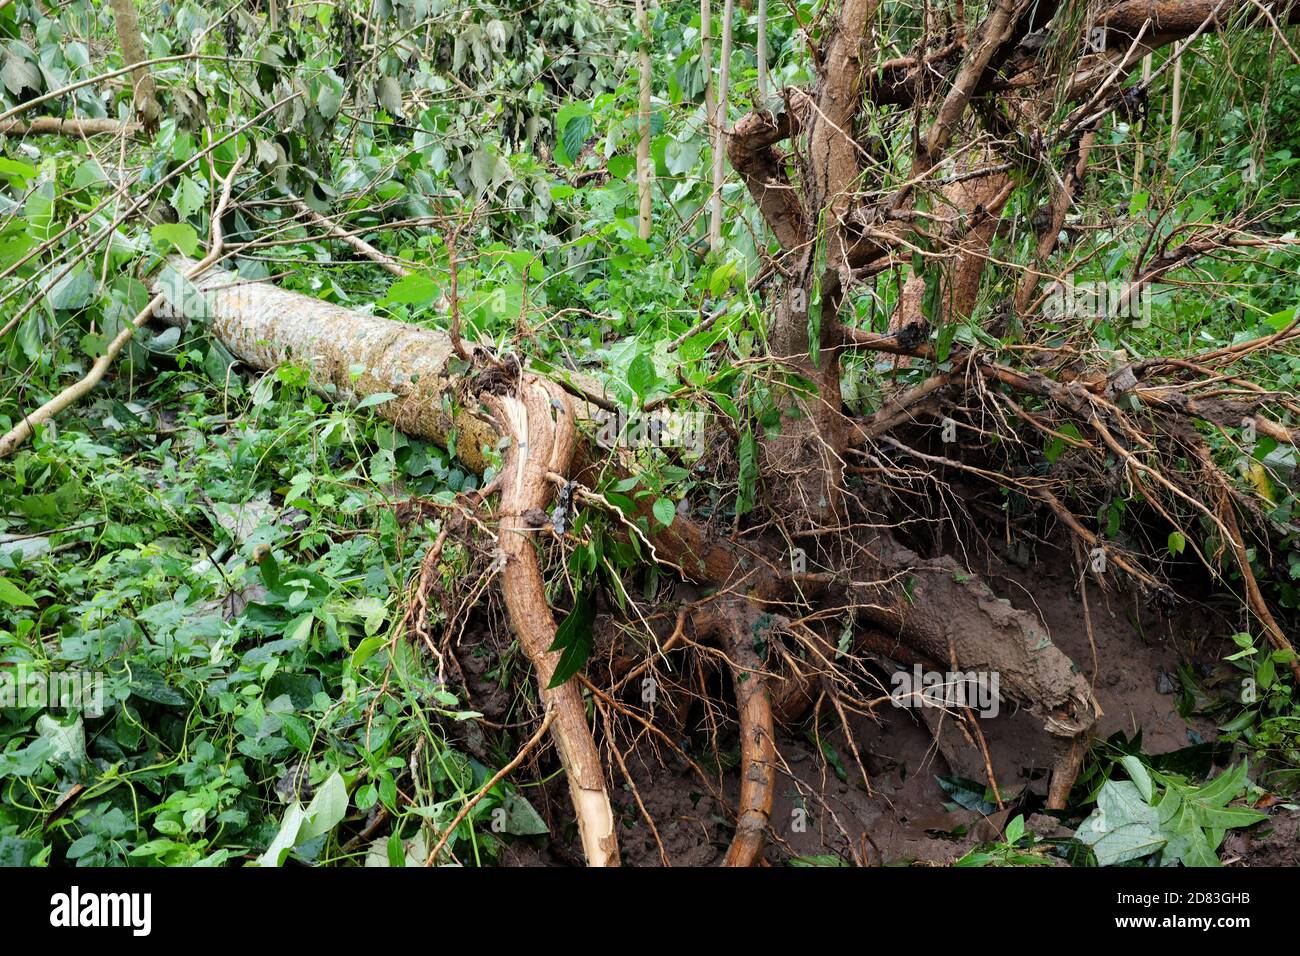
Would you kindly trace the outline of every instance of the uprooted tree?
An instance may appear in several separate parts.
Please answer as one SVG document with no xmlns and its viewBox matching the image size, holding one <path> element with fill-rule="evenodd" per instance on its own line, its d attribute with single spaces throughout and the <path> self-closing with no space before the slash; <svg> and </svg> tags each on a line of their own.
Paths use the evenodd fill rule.
<svg viewBox="0 0 1300 956">
<path fill-rule="evenodd" d="M 427 622 L 430 602 L 441 602 L 446 633 L 483 591 L 476 577 L 460 595 L 442 593 L 437 566 L 446 541 L 460 539 L 498 583 L 510 623 L 535 672 L 548 728 L 566 775 L 588 864 L 620 862 L 609 790 L 620 762 L 620 726 L 677 747 L 628 689 L 674 654 L 692 654 L 728 677 L 740 730 L 741 784 L 728 865 L 752 865 L 761 857 L 780 766 L 775 727 L 828 703 L 840 718 L 870 711 L 868 650 L 947 669 L 999 673 L 1001 696 L 1034 714 L 1057 747 L 1048 806 L 1063 807 L 1100 711 L 1083 670 L 1058 649 L 1032 607 L 1003 602 L 956 557 L 922 548 L 906 529 L 919 508 L 895 484 L 953 481 L 1004 488 L 1037 520 L 1055 522 L 1075 539 L 1080 563 L 1101 587 L 1129 589 L 1151 604 L 1176 600 L 1156 558 L 1108 540 L 1096 527 L 1096 497 L 1116 485 L 1141 500 L 1238 591 L 1260 631 L 1277 651 L 1291 646 L 1250 566 L 1259 512 L 1210 452 L 1205 429 L 1246 429 L 1295 446 L 1295 403 L 1235 375 L 1233 364 L 1300 339 L 1300 319 L 1267 336 L 1208 351 L 1137 359 L 1091 347 L 1068 307 L 1082 261 L 1060 246 L 1113 116 L 1140 123 L 1155 74 L 1140 71 L 1150 53 L 1220 35 L 1269 37 L 1300 18 L 1300 3 L 1223 0 L 1059 4 L 1041 0 L 913 5 L 844 0 L 804 29 L 814 82 L 782 91 L 726 131 L 727 157 L 753 198 L 770 238 L 765 268 L 750 284 L 767 305 L 765 345 L 754 384 L 772 411 L 760 428 L 710 428 L 701 459 L 753 500 L 731 519 L 682 507 L 672 516 L 608 489 L 639 474 L 645 453 L 596 440 L 602 422 L 619 410 L 591 381 L 534 370 L 519 356 L 462 339 L 453 282 L 447 334 L 386 321 L 174 259 L 160 291 L 175 319 L 205 319 L 234 356 L 259 369 L 306 359 L 315 385 L 343 399 L 395 393 L 377 409 L 400 428 L 445 444 L 492 480 L 439 512 L 442 529 L 412 587 L 408 627 L 455 680 L 455 653 Z M 581 671 L 557 649 L 557 632 L 582 625 L 584 597 L 549 599 L 544 568 L 560 573 L 575 542 L 565 534 L 581 508 L 604 515 L 611 538 L 683 585 L 677 604 L 644 625 L 644 647 L 601 647 Z M 1131 312 L 1152 285 L 1209 257 L 1246 255 L 1297 241 L 1270 229 L 1264 213 L 1151 238 L 1110 305 Z M 864 359 L 928 372 L 919 383 L 884 394 L 872 415 L 853 415 L 842 400 L 844 368 Z M 853 304 L 867 290 L 886 306 L 887 328 L 865 329 Z M 1047 467 L 1020 469 L 1020 450 L 1053 442 L 1065 449 Z M 996 787 L 977 723 L 968 729 Z M 1039 212 L 1008 221 L 1009 207 Z"/>
</svg>

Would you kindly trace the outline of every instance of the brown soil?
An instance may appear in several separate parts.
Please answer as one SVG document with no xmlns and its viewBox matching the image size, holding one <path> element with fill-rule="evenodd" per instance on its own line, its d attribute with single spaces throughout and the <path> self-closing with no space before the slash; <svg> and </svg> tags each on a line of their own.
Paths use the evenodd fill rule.
<svg viewBox="0 0 1300 956">
<path fill-rule="evenodd" d="M 1224 865 L 1251 866 L 1281 866 L 1294 867 L 1300 865 L 1300 811 L 1279 806 L 1272 813 L 1272 817 L 1247 830 L 1230 831 L 1225 839 L 1221 855 Z"/>
<path fill-rule="evenodd" d="M 987 816 L 954 806 L 936 778 L 953 775 L 985 783 L 983 756 L 967 743 L 951 718 L 937 719 L 939 713 L 884 704 L 870 717 L 851 718 L 852 734 L 870 781 L 869 793 L 836 718 L 821 714 L 822 744 L 835 754 L 829 761 L 819 752 L 808 722 L 778 733 L 779 770 L 766 861 L 776 863 L 799 857 L 837 858 L 845 862 L 950 864 L 977 843 L 995 839 L 1011 814 L 1024 812 L 1031 830 L 1044 837 L 1067 837 L 1071 831 L 1054 817 L 1039 813 L 1058 741 L 1043 731 L 1041 718 L 1006 706 L 996 717 L 980 719 L 999 788 L 1010 809 Z M 1142 732 L 1143 749 L 1152 755 L 1177 750 L 1199 739 L 1214 740 L 1215 727 L 1202 721 L 1185 722 L 1176 711 L 1179 664 L 1203 669 L 1220 660 L 1222 640 L 1206 640 L 1206 635 L 1232 632 L 1202 609 L 1184 605 L 1168 619 L 1135 603 L 1131 596 L 1102 591 L 1092 579 L 1088 585 L 1089 615 L 1085 618 L 1074 573 L 1064 557 L 1046 552 L 1022 567 L 990 553 L 976 570 L 996 595 L 1022 609 L 1034 609 L 1056 645 L 1073 660 L 1091 684 L 1103 714 L 1096 728 L 1098 737 Z M 694 771 L 665 747 L 644 743 L 624 756 L 641 802 L 658 829 L 657 841 L 624 777 L 615 767 L 612 793 L 622 858 L 626 865 L 662 865 L 661 848 L 673 866 L 709 866 L 722 861 L 732 830 L 727 813 Z M 1244 865 L 1295 862 L 1300 858 L 1296 815 L 1279 808 L 1273 823 L 1231 835 L 1224 852 Z M 563 824 L 569 812 L 562 782 L 547 785 L 555 840 L 509 850 L 504 861 L 513 865 L 573 864 L 581 858 Z M 721 790 L 730 808 L 739 794 L 734 729 L 719 738 L 724 766 L 720 771 L 705 735 L 694 739 L 689 719 L 683 734 L 672 735 Z M 888 688 L 887 665 L 882 659 L 881 683 Z"/>
</svg>

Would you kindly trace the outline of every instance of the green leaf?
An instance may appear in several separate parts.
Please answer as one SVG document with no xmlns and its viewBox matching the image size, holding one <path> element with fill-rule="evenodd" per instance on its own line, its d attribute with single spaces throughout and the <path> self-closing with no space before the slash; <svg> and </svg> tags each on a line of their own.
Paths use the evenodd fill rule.
<svg viewBox="0 0 1300 956">
<path fill-rule="evenodd" d="M 150 234 L 153 241 L 161 253 L 166 253 L 171 248 L 175 248 L 187 257 L 196 255 L 200 247 L 199 237 L 194 228 L 187 223 L 165 223 L 154 226 Z"/>
<path fill-rule="evenodd" d="M 58 719 L 48 714 L 44 714 L 37 720 L 36 728 L 41 737 L 50 744 L 49 757 L 54 760 L 80 761 L 86 758 L 86 743 L 83 719 L 80 714 L 74 714 L 65 719 Z"/>
<path fill-rule="evenodd" d="M 628 179 L 636 169 L 636 160 L 630 156 L 620 155 L 610 157 L 607 163 L 607 168 L 611 177 L 615 179 Z"/>
<path fill-rule="evenodd" d="M 664 164 L 668 173 L 675 176 L 681 176 L 695 169 L 699 164 L 701 152 L 700 145 L 692 138 L 683 142 L 671 141 L 664 148 Z"/>
<path fill-rule="evenodd" d="M 0 156 L 0 176 L 8 180 L 20 188 L 25 187 L 27 181 L 35 177 L 37 172 L 36 167 L 18 160 Z"/>
<path fill-rule="evenodd" d="M 27 255 L 36 243 L 30 236 L 24 233 L 0 241 L 0 269 L 7 269 L 12 266 Z"/>
<path fill-rule="evenodd" d="M 75 191 L 83 189 L 89 186 L 102 184 L 108 182 L 108 178 L 100 164 L 94 160 L 87 160 L 79 165 L 73 177 L 72 188 Z"/>
<path fill-rule="evenodd" d="M 264 867 L 279 867 L 296 844 L 306 816 L 301 804 L 295 802 L 287 808 L 278 832 L 263 854 L 257 861 L 256 865 Z"/>
<path fill-rule="evenodd" d="M 1097 833 L 1094 840 L 1092 831 L 1086 832 L 1082 829 L 1075 835 L 1092 847 L 1099 866 L 1112 866 L 1148 856 L 1165 846 L 1167 840 L 1149 825 L 1135 822 Z"/>
<path fill-rule="evenodd" d="M 131 694 L 137 698 L 164 705 L 182 707 L 190 703 L 189 699 L 169 685 L 163 676 L 150 667 L 137 664 L 133 668 L 130 686 Z"/>
<path fill-rule="evenodd" d="M 47 738 L 39 738 L 26 748 L 0 753 L 0 780 L 9 777 L 30 777 L 36 774 L 48 761 L 51 755 L 51 744 Z"/>
<path fill-rule="evenodd" d="M 1167 546 L 1170 555 L 1175 556 L 1182 554 L 1186 545 L 1186 540 L 1184 535 L 1177 531 L 1173 531 L 1168 535 Z"/>
<path fill-rule="evenodd" d="M 0 577 L 0 601 L 12 606 L 25 607 L 36 607 L 38 603 L 6 578 Z"/>
<path fill-rule="evenodd" d="M 344 95 L 344 84 L 341 78 L 331 70 L 327 70 L 320 76 L 320 86 L 317 93 L 316 107 L 321 116 L 327 120 L 331 119 L 339 113 Z"/>
<path fill-rule="evenodd" d="M 395 281 L 389 288 L 382 302 L 422 306 L 427 306 L 437 299 L 440 294 L 440 288 L 430 276 L 422 273 L 412 273 Z"/>
<path fill-rule="evenodd" d="M 583 102 L 572 102 L 565 105 L 558 110 L 553 128 L 557 134 L 561 134 L 572 118 L 583 116 L 589 116 L 591 109 L 590 104 Z M 574 157 L 564 152 L 563 135 L 557 135 L 557 160 L 564 165 L 571 165 Z"/>
<path fill-rule="evenodd" d="M 42 241 L 49 239 L 54 229 L 55 190 L 52 182 L 43 182 L 28 197 L 24 207 L 24 217 L 27 223 L 27 231 L 32 238 Z"/>
<path fill-rule="evenodd" d="M 654 503 L 652 508 L 655 518 L 665 527 L 670 527 L 676 515 L 676 505 L 671 499 L 665 498 L 659 498 Z"/>
<path fill-rule="evenodd" d="M 51 308 L 58 310 L 66 310 L 73 311 L 85 308 L 96 300 L 98 293 L 98 282 L 91 270 L 80 264 L 56 282 L 47 292 L 47 298 Z"/>
<path fill-rule="evenodd" d="M 183 176 L 177 185 L 170 198 L 170 203 L 180 219 L 184 220 L 195 214 L 204 206 L 208 192 L 206 185 L 188 176 Z"/>
<path fill-rule="evenodd" d="M 711 294 L 716 298 L 721 297 L 726 290 L 730 287 L 732 280 L 736 275 L 738 270 L 734 263 L 726 262 L 714 269 L 710 277 L 709 285 Z"/>
<path fill-rule="evenodd" d="M 960 777 L 936 776 L 936 780 L 944 792 L 960 807 L 986 815 L 996 812 L 996 806 L 992 801 L 994 796 L 989 789 L 982 784 Z"/>
<path fill-rule="evenodd" d="M 1159 813 L 1147 801 L 1136 783 L 1129 781 L 1106 781 L 1098 795 L 1096 810 L 1082 823 L 1076 832 L 1076 839 L 1092 848 L 1100 866 L 1108 866 L 1131 861 L 1147 856 L 1159 849 L 1167 842 L 1167 837 L 1161 833 Z"/>
<path fill-rule="evenodd" d="M 385 76 L 379 78 L 376 85 L 376 99 L 389 114 L 396 117 L 403 115 L 403 104 L 401 88 L 399 82 L 395 77 Z"/>
<path fill-rule="evenodd" d="M 19 95 L 24 89 L 40 92 L 43 88 L 42 74 L 38 65 L 15 54 L 11 53 L 0 68 L 0 78 L 9 92 L 15 96 Z"/>
<path fill-rule="evenodd" d="M 566 153 L 572 159 L 576 161 L 586 141 L 591 134 L 592 122 L 590 116 L 579 116 L 571 119 L 566 125 L 563 132 L 563 140 Z"/>
<path fill-rule="evenodd" d="M 715 329 L 690 336 L 682 342 L 679 348 L 679 356 L 685 362 L 696 362 L 703 358 L 711 347 L 716 344 L 726 333 L 720 330 Z"/>
<path fill-rule="evenodd" d="M 574 607 L 557 628 L 556 636 L 548 651 L 561 651 L 561 657 L 547 689 L 559 687 L 579 670 L 589 657 L 594 643 L 592 630 L 595 614 L 594 602 L 586 591 L 578 595 Z"/>
<path fill-rule="evenodd" d="M 747 427 L 741 435 L 738 450 L 738 493 L 736 505 L 736 514 L 742 515 L 752 510 L 756 503 L 758 464 L 757 443 L 751 430 Z"/>
<path fill-rule="evenodd" d="M 1282 331 L 1294 321 L 1297 311 L 1297 307 L 1291 307 L 1272 314 L 1265 321 L 1273 328 L 1278 331 Z"/>
<path fill-rule="evenodd" d="M 956 322 L 947 322 L 940 329 L 936 343 L 936 361 L 943 362 L 947 360 L 950 354 L 953 341 L 958 330 Z"/>
<path fill-rule="evenodd" d="M 174 269 L 169 263 L 161 270 L 158 286 L 168 306 L 175 314 L 187 316 L 209 316 L 213 314 L 212 303 L 207 294 L 190 280 L 183 271 Z M 217 383 L 224 385 L 226 378 L 224 371 Z M 227 350 L 221 345 L 221 351 L 228 355 Z M 235 361 L 231 356 L 229 362 Z"/>
<path fill-rule="evenodd" d="M 321 786 L 306 810 L 304 825 L 299 833 L 297 843 L 305 842 L 329 832 L 343 819 L 347 812 L 349 800 L 345 784 L 340 774 L 336 771 Z"/>
<path fill-rule="evenodd" d="M 1153 783 L 1151 777 L 1142 761 L 1136 755 L 1126 755 L 1119 761 L 1148 804 L 1152 801 L 1154 793 Z"/>
<path fill-rule="evenodd" d="M 398 868 L 403 868 L 405 865 L 405 851 L 398 832 L 394 831 L 389 837 L 386 844 L 386 859 L 389 867 Z"/>
<path fill-rule="evenodd" d="M 627 382 L 642 402 L 653 392 L 658 383 L 658 377 L 653 362 L 646 353 L 640 352 L 634 357 L 629 365 L 627 375 Z"/>
<path fill-rule="evenodd" d="M 504 806 L 506 813 L 504 832 L 512 835 L 525 836 L 545 834 L 549 833 L 549 828 L 543 819 L 526 799 L 513 791 L 508 791 L 505 797 Z"/>
<path fill-rule="evenodd" d="M 398 397 L 395 393 L 387 392 L 377 392 L 367 396 L 356 404 L 357 411 L 385 403 Z"/>
<path fill-rule="evenodd" d="M 72 41 L 64 44 L 62 48 L 64 58 L 69 65 L 76 68 L 88 67 L 90 63 L 90 57 L 88 49 L 84 43 Z"/>
</svg>

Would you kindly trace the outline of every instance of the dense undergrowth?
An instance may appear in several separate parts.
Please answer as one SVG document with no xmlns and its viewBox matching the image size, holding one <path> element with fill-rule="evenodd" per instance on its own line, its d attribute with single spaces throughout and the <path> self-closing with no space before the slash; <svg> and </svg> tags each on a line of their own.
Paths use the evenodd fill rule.
<svg viewBox="0 0 1300 956">
<path fill-rule="evenodd" d="M 697 7 L 684 3 L 654 4 L 655 105 L 652 154 L 658 179 L 652 237 L 637 236 L 635 43 L 630 10 L 588 3 L 484 4 L 398 0 L 361 13 L 345 4 L 299 4 L 271 31 L 261 13 L 165 2 L 145 32 L 151 57 L 195 56 L 153 67 L 167 111 L 158 134 L 137 139 L 9 136 L 0 140 L 0 423 L 6 428 L 80 374 L 148 297 L 143 279 L 165 255 L 201 249 L 217 184 L 240 154 L 248 157 L 225 229 L 239 272 L 334 302 L 436 327 L 445 326 L 453 234 L 460 310 L 471 336 L 513 347 L 552 368 L 596 375 L 624 407 L 657 399 L 720 422 L 738 450 L 728 477 L 657 459 L 609 496 L 654 495 L 662 523 L 685 493 L 735 524 L 755 506 L 755 440 L 779 426 L 761 359 L 761 223 L 734 177 L 724 188 L 726 249 L 709 253 L 704 238 L 710 155 L 702 112 Z M 305 863 L 421 863 L 458 811 L 528 736 L 526 700 L 511 706 L 521 722 L 483 734 L 471 709 L 406 634 L 407 587 L 440 521 L 408 500 L 445 502 L 480 483 L 449 451 L 403 435 L 368 409 L 348 410 L 311 391 L 299 366 L 250 373 L 199 327 L 145 330 L 125 349 L 106 384 L 0 465 L 0 662 L 12 674 L 88 671 L 102 674 L 102 714 L 69 714 L 41 703 L 0 709 L 0 864 L 215 865 L 291 857 Z M 1186 64 L 1180 134 L 1168 141 L 1168 77 L 1154 87 L 1147 117 L 1105 127 L 1105 150 L 1062 255 L 1094 258 L 1081 278 L 1121 277 L 1152 234 L 1166 239 L 1191 224 L 1235 219 L 1292 239 L 1300 216 L 1300 65 L 1241 40 L 1234 74 L 1217 69 L 1214 50 Z M 1190 669 L 1182 678 L 1187 710 L 1210 715 L 1252 770 L 1201 788 L 1122 741 L 1097 747 L 1072 818 L 1086 830 L 1094 800 L 1133 811 L 1135 791 L 1178 845 L 1165 861 L 1210 862 L 1225 830 L 1260 818 L 1230 801 L 1265 786 L 1289 799 L 1299 785 L 1300 715 L 1285 665 L 1244 622 L 1230 662 L 1253 686 L 1244 701 L 1206 697 Z M 1205 350 L 1281 330 L 1295 317 L 1300 258 L 1285 244 L 1258 253 L 1210 258 L 1157 290 L 1149 326 L 1096 322 L 1082 331 L 1094 353 L 1140 357 Z M 3 108 L 121 65 L 107 6 L 78 0 L 58 7 L 24 0 L 1 9 Z M 1273 531 L 1273 550 L 1251 549 L 1260 582 L 1293 623 L 1300 605 L 1300 522 L 1295 450 L 1264 437 L 1250 445 L 1214 432 L 1214 448 Z M 498 784 L 451 836 L 448 848 L 466 865 L 497 862 L 504 844 L 565 826 L 517 784 Z M 850 408 L 869 414 L 891 382 L 919 383 L 928 370 L 865 361 L 849 370 L 844 396 Z M 820 3 L 772 11 L 773 86 L 807 80 L 791 9 L 810 24 Z M 1015 328 L 992 336 L 986 321 L 1008 290 L 987 280 L 972 320 L 939 332 L 939 346 L 1014 347 Z M 396 279 L 300 217 L 297 196 L 413 269 Z M 127 118 L 130 98 L 120 83 L 95 82 L 46 105 L 52 112 Z M 1241 373 L 1286 397 L 1298 391 L 1300 354 L 1260 352 Z M 754 13 L 737 10 L 732 103 L 755 99 Z M 1113 540 L 1150 537 L 1118 482 L 1112 497 L 1094 502 L 1096 523 Z M 1047 849 L 1013 825 L 1005 843 L 965 858 L 972 864 L 1040 862 Z M 899 278 L 888 272 L 857 298 L 861 327 L 884 330 Z M 1002 241 L 1010 250 L 1031 241 L 1032 208 L 1010 208 Z M 903 169 L 904 129 L 879 130 L 880 161 Z M 1192 560 L 1184 534 L 1156 543 L 1172 570 Z M 503 690 L 519 686 L 517 654 L 490 676 Z M 451 548 L 439 572 L 451 582 L 470 560 Z M 611 545 L 601 572 L 635 560 Z M 1135 141 L 1142 139 L 1147 163 L 1134 181 Z M 1196 544 L 1213 556 L 1210 528 Z"/>
</svg>

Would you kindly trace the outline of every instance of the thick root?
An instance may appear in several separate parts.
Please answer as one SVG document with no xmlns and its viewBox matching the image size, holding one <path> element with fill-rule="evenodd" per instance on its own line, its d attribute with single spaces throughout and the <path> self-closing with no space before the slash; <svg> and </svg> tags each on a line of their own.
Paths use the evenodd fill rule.
<svg viewBox="0 0 1300 956">
<path fill-rule="evenodd" d="M 723 863 L 729 867 L 746 867 L 756 865 L 761 857 L 771 813 L 775 786 L 776 754 L 771 696 L 763 665 L 755 645 L 767 641 L 772 622 L 771 615 L 761 615 L 745 601 L 727 604 L 725 617 L 717 623 L 716 629 L 724 644 L 731 666 L 740 725 L 741 769 L 739 803 L 736 831 Z"/>
<path fill-rule="evenodd" d="M 927 560 L 883 537 L 876 548 L 882 568 L 876 574 L 889 584 L 856 584 L 861 613 L 874 623 L 899 633 L 907 644 L 937 662 L 956 660 L 961 669 L 997 675 L 999 696 L 1025 706 L 1042 719 L 1046 730 L 1056 736 L 1073 738 L 1088 731 L 1102 713 L 1084 676 L 1078 672 L 1070 658 L 1052 643 L 1050 635 L 1036 617 L 997 597 L 985 584 L 948 557 Z"/>
<path fill-rule="evenodd" d="M 499 548 L 503 567 L 501 574 L 503 595 L 512 625 L 523 649 L 537 672 L 543 704 L 556 715 L 550 730 L 569 784 L 585 856 L 589 866 L 618 866 L 619 859 L 614 820 L 599 754 L 586 721 L 584 703 L 577 683 L 572 678 L 556 688 L 548 688 L 561 655 L 548 649 L 554 641 L 557 626 L 545 598 L 544 583 L 534 548 L 526 538 L 535 531 L 522 517 L 527 511 L 544 506 L 552 487 L 546 476 L 550 472 L 566 473 L 575 448 L 576 432 L 572 407 L 567 395 L 557 384 L 524 374 L 515 396 L 486 396 L 511 443 L 504 456 L 501 487 Z"/>
<path fill-rule="evenodd" d="M 1084 758 L 1087 754 L 1090 734 L 1081 734 L 1073 739 L 1067 749 L 1061 755 L 1053 769 L 1045 809 L 1061 812 L 1067 808 L 1069 796 L 1081 770 Z"/>
</svg>

